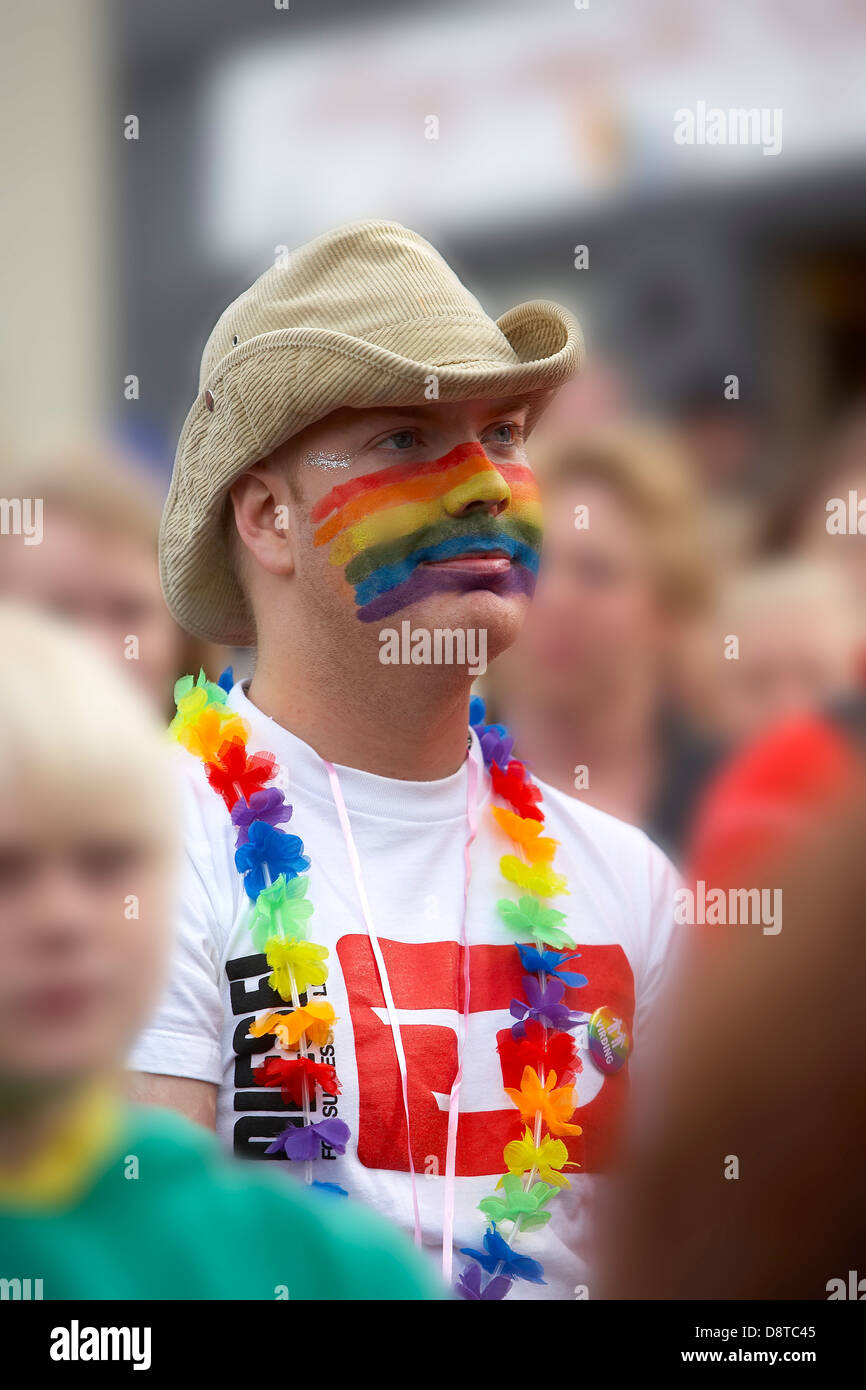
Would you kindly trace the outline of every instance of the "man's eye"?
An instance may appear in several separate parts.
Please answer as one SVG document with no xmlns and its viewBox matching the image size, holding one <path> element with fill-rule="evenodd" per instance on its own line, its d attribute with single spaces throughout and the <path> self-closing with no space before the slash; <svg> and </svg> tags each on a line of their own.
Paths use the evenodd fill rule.
<svg viewBox="0 0 866 1390">
<path fill-rule="evenodd" d="M 485 437 L 497 444 L 504 445 L 512 445 L 522 441 L 522 433 L 516 425 L 510 422 L 492 427 L 487 433 Z"/>
<path fill-rule="evenodd" d="M 382 441 L 380 447 L 392 448 L 398 451 L 409 449 L 415 445 L 416 441 L 416 435 L 414 431 L 406 429 L 396 432 Z"/>
</svg>

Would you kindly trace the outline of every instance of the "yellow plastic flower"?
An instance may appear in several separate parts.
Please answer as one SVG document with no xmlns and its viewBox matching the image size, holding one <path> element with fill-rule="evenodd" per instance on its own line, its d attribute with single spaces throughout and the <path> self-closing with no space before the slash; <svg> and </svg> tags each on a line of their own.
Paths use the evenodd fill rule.
<svg viewBox="0 0 866 1390">
<path fill-rule="evenodd" d="M 566 877 L 555 873 L 550 865 L 532 866 L 525 864 L 514 855 L 505 855 L 500 861 L 500 869 L 504 877 L 515 884 L 521 889 L 535 894 L 540 897 L 550 897 L 569 893 Z"/>
<path fill-rule="evenodd" d="M 573 1087 L 568 1086 L 556 1089 L 556 1071 L 548 1072 L 543 1085 L 534 1067 L 526 1066 L 523 1072 L 520 1089 L 505 1087 L 506 1092 L 517 1107 L 524 1118 L 531 1121 L 540 1112 L 544 1122 L 550 1132 L 557 1135 L 580 1135 L 583 1127 L 568 1122 L 575 1109 Z"/>
<path fill-rule="evenodd" d="M 272 967 L 273 972 L 269 979 L 269 984 L 283 999 L 290 1000 L 292 996 L 292 978 L 298 994 L 305 994 L 309 988 L 323 985 L 328 975 L 328 968 L 324 962 L 329 953 L 328 948 L 303 939 L 282 940 L 276 937 L 266 943 L 266 955 L 268 964 Z"/>
<path fill-rule="evenodd" d="M 568 1178 L 558 1170 L 569 1164 L 567 1147 L 561 1139 L 551 1139 L 549 1135 L 545 1135 L 540 1145 L 536 1147 L 531 1132 L 527 1126 L 523 1139 L 511 1141 L 503 1151 L 504 1160 L 509 1172 L 520 1175 L 534 1169 L 542 1180 L 556 1187 L 563 1188 L 571 1187 Z"/>
<path fill-rule="evenodd" d="M 559 842 L 542 834 L 544 827 L 543 823 L 529 818 L 524 818 L 505 808 L 494 806 L 490 810 L 500 826 L 511 839 L 520 844 L 531 864 L 550 863 L 553 859 Z"/>
</svg>

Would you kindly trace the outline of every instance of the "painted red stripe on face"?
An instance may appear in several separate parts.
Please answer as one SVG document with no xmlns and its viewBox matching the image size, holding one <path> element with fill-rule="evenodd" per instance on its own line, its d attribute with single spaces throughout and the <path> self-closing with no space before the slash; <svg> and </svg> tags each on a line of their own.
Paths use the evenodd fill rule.
<svg viewBox="0 0 866 1390">
<path fill-rule="evenodd" d="M 488 463 L 486 452 L 478 442 L 468 442 L 456 446 L 440 458 L 424 462 L 415 462 L 392 465 L 363 476 L 335 486 L 317 503 L 311 514 L 312 521 L 319 522 L 355 498 L 376 489 L 427 475 L 444 472 L 474 457 Z"/>
</svg>

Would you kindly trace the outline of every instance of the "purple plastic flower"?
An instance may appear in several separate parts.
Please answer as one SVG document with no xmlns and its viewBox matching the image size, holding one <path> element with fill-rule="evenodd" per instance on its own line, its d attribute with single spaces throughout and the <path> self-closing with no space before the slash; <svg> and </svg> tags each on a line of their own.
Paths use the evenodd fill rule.
<svg viewBox="0 0 866 1390">
<path fill-rule="evenodd" d="M 545 950 L 540 950 L 530 945 L 515 943 L 525 970 L 554 976 L 566 985 L 576 988 L 584 987 L 588 982 L 585 976 L 575 972 L 563 970 L 560 967 L 572 959 L 579 957 L 580 952 Z"/>
<path fill-rule="evenodd" d="M 288 881 L 310 867 L 310 860 L 303 854 L 303 843 L 299 837 L 280 830 L 263 821 L 257 820 L 249 826 L 247 842 L 236 849 L 235 856 L 236 867 L 244 876 L 244 885 L 248 896 L 254 901 L 265 887 L 283 873 Z M 270 878 L 265 874 L 266 867 Z"/>
<path fill-rule="evenodd" d="M 502 725 L 493 724 L 487 726 L 478 734 L 485 765 L 490 766 L 493 762 L 502 768 L 507 767 L 511 754 L 514 742 L 513 738 Z"/>
<path fill-rule="evenodd" d="M 482 1271 L 479 1264 L 473 1263 L 464 1269 L 455 1287 L 456 1291 L 463 1299 L 475 1301 L 500 1300 L 504 1298 L 510 1289 L 512 1280 L 502 1275 L 489 1279 L 482 1289 Z"/>
<path fill-rule="evenodd" d="M 294 1161 L 312 1160 L 320 1157 L 322 1144 L 339 1154 L 343 1154 L 350 1136 L 349 1127 L 340 1119 L 327 1119 L 322 1121 L 307 1124 L 302 1127 L 291 1125 L 279 1135 L 266 1150 L 267 1154 L 284 1152 L 288 1158 Z"/>
<path fill-rule="evenodd" d="M 493 1274 L 502 1266 L 506 1274 L 512 1278 L 520 1278 L 535 1284 L 545 1284 L 543 1266 L 537 1261 L 527 1256 L 518 1255 L 499 1233 L 493 1224 L 484 1237 L 485 1252 L 462 1248 L 460 1252 L 472 1258 L 489 1273 Z"/>
<path fill-rule="evenodd" d="M 523 976 L 523 983 L 528 1003 L 513 998 L 510 1007 L 511 1015 L 521 1021 L 511 1026 L 512 1037 L 519 1040 L 525 1036 L 525 1024 L 528 1019 L 535 1019 L 545 1027 L 558 1031 L 569 1031 L 584 1020 L 584 1015 L 572 1012 L 567 1005 L 561 1003 L 565 988 L 563 981 L 555 975 L 545 979 L 543 986 L 535 976 Z"/>
<path fill-rule="evenodd" d="M 288 822 L 292 815 L 292 806 L 286 803 L 283 792 L 278 787 L 267 787 L 252 794 L 248 804 L 241 797 L 236 801 L 231 812 L 232 823 L 238 828 L 237 845 L 241 846 L 247 843 L 249 836 L 249 829 L 255 821 L 261 821 L 275 827 L 279 824 Z"/>
</svg>

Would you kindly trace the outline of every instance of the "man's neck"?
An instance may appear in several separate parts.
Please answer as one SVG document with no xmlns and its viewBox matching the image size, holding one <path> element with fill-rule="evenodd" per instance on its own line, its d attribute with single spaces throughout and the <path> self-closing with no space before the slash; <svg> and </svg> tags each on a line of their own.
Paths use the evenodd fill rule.
<svg viewBox="0 0 866 1390">
<path fill-rule="evenodd" d="M 286 660 L 261 653 L 247 695 L 257 708 L 316 750 L 320 756 L 334 763 L 401 780 L 424 781 L 440 779 L 456 772 L 466 758 L 470 680 L 465 671 L 452 667 L 382 667 L 362 678 L 319 665 L 314 671 L 291 654 Z"/>
</svg>

